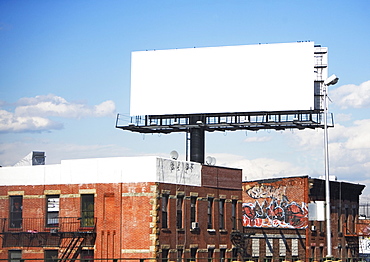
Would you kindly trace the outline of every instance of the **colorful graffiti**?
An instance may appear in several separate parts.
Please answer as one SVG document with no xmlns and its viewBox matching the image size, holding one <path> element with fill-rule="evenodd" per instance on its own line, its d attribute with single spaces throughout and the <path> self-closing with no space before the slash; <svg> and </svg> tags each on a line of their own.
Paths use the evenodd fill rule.
<svg viewBox="0 0 370 262">
<path fill-rule="evenodd" d="M 284 186 L 279 187 L 269 186 L 260 186 L 256 186 L 249 189 L 245 192 L 253 199 L 255 199 L 255 202 L 243 203 L 243 226 L 250 227 L 270 227 L 293 228 L 297 229 L 306 228 L 308 224 L 308 210 L 307 206 L 303 201 L 300 206 L 298 203 L 289 201 L 286 195 L 286 187 Z M 256 199 L 265 199 L 261 203 Z"/>
</svg>

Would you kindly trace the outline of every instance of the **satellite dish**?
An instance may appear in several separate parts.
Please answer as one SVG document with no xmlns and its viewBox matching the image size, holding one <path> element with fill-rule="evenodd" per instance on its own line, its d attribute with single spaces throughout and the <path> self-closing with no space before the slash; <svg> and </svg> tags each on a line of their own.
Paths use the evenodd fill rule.
<svg viewBox="0 0 370 262">
<path fill-rule="evenodd" d="M 177 160 L 179 155 L 177 151 L 175 150 L 174 150 L 170 152 L 170 158 L 174 160 Z"/>
<path fill-rule="evenodd" d="M 209 165 L 210 165 L 214 166 L 216 163 L 216 158 L 209 156 L 206 158 L 206 164 Z"/>
</svg>

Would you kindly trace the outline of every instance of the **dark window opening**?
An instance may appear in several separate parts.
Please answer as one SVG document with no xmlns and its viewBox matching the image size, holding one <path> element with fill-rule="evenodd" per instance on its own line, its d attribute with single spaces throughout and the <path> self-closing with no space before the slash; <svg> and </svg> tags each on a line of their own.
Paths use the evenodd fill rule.
<svg viewBox="0 0 370 262">
<path fill-rule="evenodd" d="M 220 262 L 224 262 L 225 261 L 226 249 L 220 249 Z"/>
<path fill-rule="evenodd" d="M 93 227 L 95 223 L 94 222 L 94 194 L 83 194 L 85 195 L 81 195 L 81 227 Z"/>
<path fill-rule="evenodd" d="M 81 253 L 81 262 L 94 262 L 94 250 L 82 250 Z"/>
<path fill-rule="evenodd" d="M 212 216 L 213 212 L 213 198 L 208 198 L 208 207 L 207 211 L 208 219 L 207 228 L 209 229 L 213 229 L 213 214 Z"/>
<path fill-rule="evenodd" d="M 167 195 L 163 195 L 162 198 L 162 228 L 168 228 L 168 204 L 169 196 Z"/>
<path fill-rule="evenodd" d="M 190 251 L 190 261 L 196 261 L 197 248 L 191 248 Z"/>
<path fill-rule="evenodd" d="M 10 228 L 22 228 L 23 212 L 23 196 L 10 196 L 10 216 L 9 214 L 10 222 Z"/>
<path fill-rule="evenodd" d="M 183 249 L 178 249 L 177 252 L 177 262 L 181 262 L 183 258 L 183 253 L 184 253 Z"/>
<path fill-rule="evenodd" d="M 237 224 L 237 200 L 232 200 L 232 229 L 235 230 L 236 230 Z"/>
<path fill-rule="evenodd" d="M 219 206 L 219 229 L 224 229 L 225 227 L 225 213 L 224 215 L 225 209 L 225 199 L 220 199 Z"/>
<path fill-rule="evenodd" d="M 196 222 L 196 203 L 197 197 L 191 197 L 190 202 L 191 200 L 190 207 L 190 225 L 192 222 Z"/>
<path fill-rule="evenodd" d="M 208 250 L 208 262 L 212 262 L 213 260 L 214 250 L 215 249 L 211 248 L 209 249 Z"/>
<path fill-rule="evenodd" d="M 44 253 L 44 261 L 47 262 L 51 262 L 58 261 L 58 250 L 45 250 Z"/>
<path fill-rule="evenodd" d="M 182 196 L 177 196 L 176 205 L 176 211 L 177 209 L 176 217 L 177 225 L 176 223 L 177 229 L 182 229 L 183 227 L 183 203 L 184 197 Z"/>
<path fill-rule="evenodd" d="M 162 262 L 167 262 L 168 261 L 168 257 L 169 251 L 168 249 L 162 249 Z"/>
</svg>

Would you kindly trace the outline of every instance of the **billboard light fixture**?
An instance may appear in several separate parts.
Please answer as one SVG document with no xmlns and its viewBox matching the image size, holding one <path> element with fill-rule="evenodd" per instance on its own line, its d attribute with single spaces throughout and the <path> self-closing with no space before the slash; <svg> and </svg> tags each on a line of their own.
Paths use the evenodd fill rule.
<svg viewBox="0 0 370 262">
<path fill-rule="evenodd" d="M 332 75 L 324 81 L 324 85 L 327 86 L 334 85 L 338 82 L 339 78 L 334 74 Z"/>
</svg>

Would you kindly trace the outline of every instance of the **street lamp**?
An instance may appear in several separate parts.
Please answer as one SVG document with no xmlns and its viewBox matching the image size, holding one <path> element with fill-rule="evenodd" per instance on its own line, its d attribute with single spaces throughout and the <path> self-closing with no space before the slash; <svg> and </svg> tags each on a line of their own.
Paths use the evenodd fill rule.
<svg viewBox="0 0 370 262">
<path fill-rule="evenodd" d="M 335 85 L 339 79 L 336 75 L 332 75 L 324 81 L 323 85 L 324 107 L 324 143 L 325 165 L 325 182 L 326 204 L 326 216 L 327 248 L 327 258 L 331 258 L 332 256 L 331 230 L 330 203 L 330 189 L 329 168 L 329 164 L 328 141 L 328 127 L 327 123 L 328 105 L 327 101 L 328 97 L 327 92 L 327 87 L 331 85 Z"/>
</svg>

